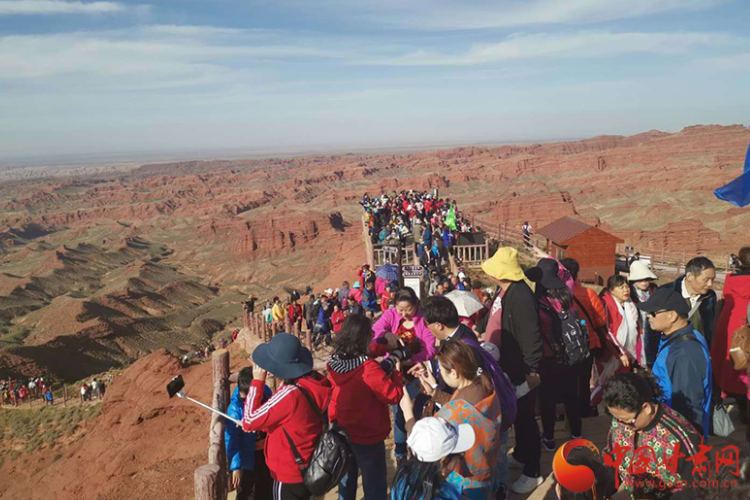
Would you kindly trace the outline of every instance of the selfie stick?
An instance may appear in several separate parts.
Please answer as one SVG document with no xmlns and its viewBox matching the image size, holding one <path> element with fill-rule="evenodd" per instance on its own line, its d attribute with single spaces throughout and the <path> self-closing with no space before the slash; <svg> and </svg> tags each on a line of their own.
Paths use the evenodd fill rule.
<svg viewBox="0 0 750 500">
<path fill-rule="evenodd" d="M 203 403 L 185 395 L 183 391 L 178 391 L 175 395 L 181 398 L 186 399 L 203 407 L 207 409 L 212 412 L 222 416 L 227 419 L 235 423 L 237 426 L 242 427 L 242 422 L 231 417 L 226 414 L 207 405 Z"/>
</svg>

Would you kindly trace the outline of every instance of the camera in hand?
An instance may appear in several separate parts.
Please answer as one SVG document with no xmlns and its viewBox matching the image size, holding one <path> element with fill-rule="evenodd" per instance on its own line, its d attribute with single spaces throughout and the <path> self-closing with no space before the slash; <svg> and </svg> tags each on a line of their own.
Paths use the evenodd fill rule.
<svg viewBox="0 0 750 500">
<path fill-rule="evenodd" d="M 395 349 L 386 351 L 391 355 L 379 363 L 382 369 L 389 375 L 392 373 L 397 361 L 403 361 L 410 358 L 413 355 L 418 353 L 421 349 L 421 345 L 419 341 L 415 341 L 406 346 L 401 346 Z M 378 343 L 383 345 L 379 339 Z"/>
</svg>

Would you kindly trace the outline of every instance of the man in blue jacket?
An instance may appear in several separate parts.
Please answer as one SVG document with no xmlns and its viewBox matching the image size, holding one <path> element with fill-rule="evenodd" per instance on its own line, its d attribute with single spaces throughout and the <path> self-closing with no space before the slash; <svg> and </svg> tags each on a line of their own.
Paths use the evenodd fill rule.
<svg viewBox="0 0 750 500">
<path fill-rule="evenodd" d="M 689 305 L 680 293 L 669 287 L 661 287 L 646 301 L 636 306 L 647 315 L 652 329 L 661 333 L 658 351 L 653 367 L 653 373 L 664 393 L 663 402 L 681 414 L 707 437 L 710 430 L 712 403 L 712 373 L 709 349 L 704 337 L 688 319 L 691 309 Z"/>
<path fill-rule="evenodd" d="M 272 498 L 272 480 L 265 462 L 263 446 L 264 435 L 259 439 L 255 432 L 247 433 L 231 421 L 227 421 L 225 427 L 225 441 L 227 456 L 230 466 L 232 486 L 237 492 L 236 500 L 243 500 Z M 241 370 L 238 375 L 237 386 L 232 395 L 226 414 L 242 422 L 245 403 L 253 378 L 252 368 L 246 367 Z M 272 394 L 269 387 L 265 385 L 263 402 L 267 400 Z"/>
</svg>

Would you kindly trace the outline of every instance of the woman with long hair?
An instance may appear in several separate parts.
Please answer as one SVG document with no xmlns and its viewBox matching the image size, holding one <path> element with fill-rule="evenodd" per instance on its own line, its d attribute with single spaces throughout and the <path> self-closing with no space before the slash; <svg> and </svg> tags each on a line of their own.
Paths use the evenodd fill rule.
<svg viewBox="0 0 750 500">
<path fill-rule="evenodd" d="M 473 446 L 465 452 L 461 463 L 453 463 L 448 481 L 461 487 L 464 497 L 473 500 L 485 500 L 492 498 L 499 485 L 496 480 L 496 466 L 501 448 L 499 428 L 502 420 L 501 405 L 490 376 L 480 369 L 472 347 L 460 341 L 449 339 L 443 342 L 437 355 L 440 376 L 454 391 L 449 401 L 435 415 L 455 425 L 468 424 L 473 428 L 476 438 Z M 402 400 L 402 406 L 408 430 L 414 421 L 411 399 L 406 394 Z"/>
<path fill-rule="evenodd" d="M 535 278 L 536 282 L 535 294 L 539 310 L 539 322 L 543 343 L 543 356 L 539 369 L 541 381 L 539 395 L 543 431 L 542 438 L 542 446 L 548 451 L 553 451 L 557 448 L 554 436 L 556 403 L 561 399 L 564 403 L 572 439 L 580 439 L 582 432 L 582 421 L 578 399 L 578 383 L 576 366 L 565 364 L 564 353 L 565 347 L 562 340 L 562 320 L 572 316 L 573 297 L 565 282 L 559 276 L 559 264 L 552 258 L 541 259 L 532 272 L 531 268 L 527 273 Z"/>
<path fill-rule="evenodd" d="M 333 387 L 333 395 L 329 408 L 330 421 L 336 420 L 348 434 L 354 457 L 347 474 L 339 486 L 339 500 L 354 500 L 356 495 L 358 470 L 362 473 L 363 491 L 367 500 L 385 500 L 387 495 L 385 440 L 391 431 L 388 405 L 397 404 L 403 395 L 402 376 L 398 366 L 388 374 L 375 360 L 369 358 L 368 350 L 372 336 L 371 320 L 362 315 L 354 315 L 347 318 L 334 342 L 335 350 L 327 364 L 327 372 Z"/>
</svg>

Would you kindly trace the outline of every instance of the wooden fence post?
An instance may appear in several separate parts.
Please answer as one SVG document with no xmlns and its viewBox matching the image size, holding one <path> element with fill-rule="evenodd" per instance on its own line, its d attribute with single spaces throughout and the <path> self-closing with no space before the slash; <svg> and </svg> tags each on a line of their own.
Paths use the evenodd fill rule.
<svg viewBox="0 0 750 500">
<path fill-rule="evenodd" d="M 218 465 L 219 471 L 216 482 L 219 493 L 218 499 L 225 499 L 228 492 L 228 470 L 224 439 L 224 433 L 225 425 L 236 425 L 232 422 L 229 422 L 213 412 L 212 416 L 209 437 L 208 461 L 210 465 Z M 212 407 L 221 411 L 225 411 L 229 403 L 229 353 L 223 348 L 212 353 L 213 388 L 214 386 Z"/>
<path fill-rule="evenodd" d="M 288 310 L 286 315 L 285 313 L 284 324 L 285 332 L 290 333 L 292 333 L 292 328 L 291 319 L 288 314 Z"/>
<path fill-rule="evenodd" d="M 292 334 L 299 339 L 302 340 L 300 334 L 300 321 L 298 318 L 298 320 L 294 322 Z"/>
<path fill-rule="evenodd" d="M 310 328 L 307 328 L 305 334 L 305 343 L 307 348 L 312 352 L 313 350 L 312 345 L 312 341 L 311 332 Z"/>
<path fill-rule="evenodd" d="M 219 478 L 221 473 L 220 466 L 213 464 L 207 464 L 195 469 L 194 476 L 195 500 L 218 500 L 220 497 L 220 487 Z"/>
</svg>

